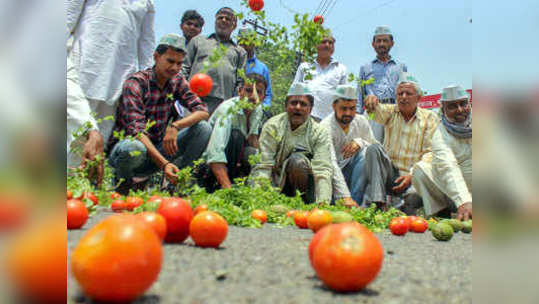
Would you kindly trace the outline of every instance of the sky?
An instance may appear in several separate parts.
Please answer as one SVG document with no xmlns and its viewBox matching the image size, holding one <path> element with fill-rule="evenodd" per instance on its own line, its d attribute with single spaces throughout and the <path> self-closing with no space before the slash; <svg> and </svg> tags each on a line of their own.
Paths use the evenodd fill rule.
<svg viewBox="0 0 539 304">
<path fill-rule="evenodd" d="M 352 0 L 326 0 L 329 5 L 324 15 L 324 26 L 329 27 L 336 38 L 334 58 L 347 66 L 348 71 L 357 75 L 361 66 L 375 58 L 375 53 L 371 45 L 374 29 L 379 25 L 388 25 L 394 34 L 395 44 L 390 53 L 392 57 L 406 64 L 409 72 L 416 76 L 423 90 L 430 94 L 437 94 L 446 86 L 452 84 L 460 84 L 466 89 L 471 89 L 473 72 L 472 29 L 472 1 L 464 0 L 440 1 L 404 0 L 382 0 L 378 1 Z M 219 7 L 228 6 L 236 10 L 247 12 L 247 8 L 241 7 L 241 0 L 154 0 L 156 11 L 155 23 L 156 39 L 169 32 L 181 33 L 179 25 L 183 12 L 188 9 L 195 9 L 206 19 L 202 34 L 210 34 L 214 32 L 214 16 Z M 266 20 L 289 27 L 293 24 L 294 12 L 314 14 L 319 6 L 326 1 L 318 0 L 265 0 Z M 489 66 L 488 58 L 481 58 L 480 66 Z"/>
</svg>

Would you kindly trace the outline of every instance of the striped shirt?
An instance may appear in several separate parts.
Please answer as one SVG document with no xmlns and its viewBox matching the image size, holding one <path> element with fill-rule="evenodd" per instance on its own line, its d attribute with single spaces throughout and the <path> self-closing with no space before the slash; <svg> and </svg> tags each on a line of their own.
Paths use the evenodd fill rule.
<svg viewBox="0 0 539 304">
<path fill-rule="evenodd" d="M 425 154 L 432 151 L 432 137 L 440 121 L 440 117 L 434 112 L 418 107 L 413 117 L 406 123 L 396 104 L 379 104 L 374 112 L 374 121 L 384 125 L 385 136 L 384 141 L 384 147 L 388 155 L 396 167 L 398 168 L 401 175 L 411 174 L 411 169 L 414 164 L 422 159 Z"/>
</svg>

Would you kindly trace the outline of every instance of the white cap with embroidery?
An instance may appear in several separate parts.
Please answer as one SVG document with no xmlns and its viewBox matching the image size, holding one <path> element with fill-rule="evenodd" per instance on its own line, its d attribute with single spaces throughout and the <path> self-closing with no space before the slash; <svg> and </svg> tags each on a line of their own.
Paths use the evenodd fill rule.
<svg viewBox="0 0 539 304">
<path fill-rule="evenodd" d="M 341 98 L 350 100 L 354 100 L 358 98 L 356 85 L 354 86 L 349 84 L 345 84 L 343 85 L 339 85 L 336 87 L 334 100 Z"/>
<path fill-rule="evenodd" d="M 457 85 L 451 85 L 449 86 L 444 88 L 442 92 L 442 95 L 439 101 L 442 102 L 452 101 L 464 99 L 468 99 L 469 101 L 469 95 L 461 86 Z"/>
<path fill-rule="evenodd" d="M 374 36 L 381 35 L 392 35 L 392 33 L 388 26 L 384 25 L 382 26 L 380 26 L 376 27 L 374 34 Z"/>
</svg>

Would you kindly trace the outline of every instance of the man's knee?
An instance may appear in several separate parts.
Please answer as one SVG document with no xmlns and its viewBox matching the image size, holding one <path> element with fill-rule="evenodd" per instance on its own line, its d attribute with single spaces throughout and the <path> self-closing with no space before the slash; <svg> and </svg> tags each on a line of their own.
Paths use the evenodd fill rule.
<svg viewBox="0 0 539 304">
<path fill-rule="evenodd" d="M 289 180 L 294 185 L 306 187 L 308 182 L 308 177 L 312 172 L 310 163 L 307 158 L 299 154 L 293 153 L 289 158 L 286 169 L 286 173 Z"/>
<path fill-rule="evenodd" d="M 111 152 L 110 160 L 111 166 L 116 167 L 129 164 L 131 168 L 139 165 L 143 162 L 146 157 L 147 150 L 143 143 L 137 140 L 133 140 L 127 139 L 128 140 L 123 140 L 117 143 Z"/>
<path fill-rule="evenodd" d="M 368 160 L 376 158 L 383 153 L 383 146 L 379 143 L 375 143 L 370 145 L 366 148 L 365 159 L 367 159 Z"/>
</svg>

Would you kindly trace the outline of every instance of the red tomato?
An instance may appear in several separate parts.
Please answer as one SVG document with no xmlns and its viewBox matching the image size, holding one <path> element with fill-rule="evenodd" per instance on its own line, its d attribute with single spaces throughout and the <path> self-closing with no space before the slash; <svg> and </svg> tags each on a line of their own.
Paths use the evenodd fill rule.
<svg viewBox="0 0 539 304">
<path fill-rule="evenodd" d="M 83 192 L 83 194 L 76 199 L 83 201 L 84 201 L 85 197 L 86 198 L 90 199 L 93 203 L 95 205 L 99 204 L 98 203 L 98 198 L 91 192 Z"/>
<path fill-rule="evenodd" d="M 105 219 L 90 229 L 82 238 L 74 249 L 71 259 L 71 270 L 74 277 L 78 282 L 84 293 L 97 302 L 111 302 L 122 303 L 131 302 L 146 291 L 158 277 L 162 263 L 162 247 L 161 242 L 154 231 L 147 225 L 141 222 L 137 216 L 130 214 L 116 214 Z"/>
<path fill-rule="evenodd" d="M 110 195 L 111 199 L 121 199 L 121 195 L 120 194 L 116 192 L 112 192 Z"/>
<path fill-rule="evenodd" d="M 144 204 L 144 199 L 140 197 L 134 197 L 130 196 L 126 198 L 125 203 L 125 208 L 130 211 L 132 211 L 137 207 L 142 206 L 140 205 Z"/>
<path fill-rule="evenodd" d="M 383 249 L 377 237 L 368 229 L 358 223 L 330 224 L 327 228 L 320 231 L 321 235 L 313 249 L 312 256 L 312 265 L 317 275 L 323 283 L 331 289 L 340 292 L 348 292 L 360 290 L 375 279 L 381 268 L 383 260 Z"/>
<path fill-rule="evenodd" d="M 308 227 L 308 218 L 309 212 L 307 211 L 297 211 L 294 215 L 294 221 L 297 227 L 301 228 L 302 229 L 307 229 Z"/>
<path fill-rule="evenodd" d="M 316 15 L 313 20 L 316 23 L 321 24 L 319 25 L 323 24 L 324 20 L 324 18 L 320 15 Z"/>
<path fill-rule="evenodd" d="M 88 211 L 85 205 L 82 201 L 74 199 L 70 199 L 72 200 L 67 200 L 67 207 L 66 211 L 67 215 L 67 229 L 77 229 L 82 227 L 86 222 L 88 218 Z"/>
<path fill-rule="evenodd" d="M 166 242 L 171 242 L 182 243 L 189 235 L 189 225 L 193 217 L 193 212 L 191 207 L 188 202 L 180 198 L 167 198 L 162 201 L 158 208 L 157 213 L 161 214 L 166 219 L 167 233 L 165 239 Z"/>
<path fill-rule="evenodd" d="M 408 230 L 411 230 L 411 226 L 412 222 L 418 218 L 419 217 L 415 216 L 411 215 L 413 216 L 404 216 L 404 217 L 407 221 L 408 226 Z"/>
<path fill-rule="evenodd" d="M 67 198 L 68 200 L 73 198 L 73 194 L 72 191 L 68 190 L 66 191 L 67 193 Z"/>
<path fill-rule="evenodd" d="M 194 211 L 194 213 L 195 217 L 198 213 L 205 211 L 208 211 L 209 208 L 208 207 L 206 204 L 202 204 L 198 206 L 197 206 Z"/>
<path fill-rule="evenodd" d="M 161 241 L 164 240 L 167 230 L 165 218 L 160 214 L 152 212 L 143 212 L 136 215 L 142 220 L 142 221 L 150 226 L 154 231 L 157 235 Z"/>
<path fill-rule="evenodd" d="M 320 229 L 326 225 L 331 224 L 332 220 L 331 214 L 326 210 L 315 210 L 310 213 L 307 218 L 307 223 L 309 228 L 314 232 L 318 231 Z"/>
<path fill-rule="evenodd" d="M 400 217 L 396 217 L 391 220 L 389 224 L 389 228 L 392 233 L 396 235 L 403 235 L 407 233 L 408 231 L 408 222 L 406 218 Z"/>
<path fill-rule="evenodd" d="M 20 228 L 23 223 L 27 220 L 29 211 L 28 205 L 25 201 L 20 199 L 15 196 L 11 197 L 4 194 L 4 197 L 0 198 L 0 234 L 5 231 L 8 231 L 12 229 Z"/>
<path fill-rule="evenodd" d="M 203 211 L 196 215 L 195 215 L 189 226 L 189 233 L 196 246 L 203 247 L 209 247 L 218 248 L 220 244 L 224 241 L 227 235 L 228 225 L 225 219 L 220 215 L 211 211 Z"/>
<path fill-rule="evenodd" d="M 209 95 L 212 89 L 213 82 L 211 78 L 211 77 L 206 74 L 200 73 L 196 73 L 191 79 L 189 83 L 191 91 L 192 91 L 200 97 L 203 97 Z"/>
<path fill-rule="evenodd" d="M 412 221 L 410 230 L 417 233 L 424 233 L 428 228 L 428 223 L 425 219 L 421 218 L 416 218 L 416 219 Z"/>
<path fill-rule="evenodd" d="M 161 203 L 163 199 L 161 196 L 157 195 L 152 195 L 148 200 L 147 202 L 152 202 Z"/>
<path fill-rule="evenodd" d="M 288 217 L 292 217 L 293 219 L 294 214 L 298 211 L 296 210 L 291 210 L 287 212 L 286 215 Z"/>
<path fill-rule="evenodd" d="M 249 0 L 248 4 L 250 8 L 254 11 L 260 11 L 264 6 L 264 1 L 262 0 Z"/>
<path fill-rule="evenodd" d="M 263 225 L 267 220 L 267 213 L 263 210 L 257 209 L 252 211 L 251 215 L 253 218 L 259 220 Z"/>
<path fill-rule="evenodd" d="M 120 212 L 126 209 L 126 205 L 125 201 L 121 200 L 116 200 L 111 203 L 111 209 L 115 212 Z"/>
<path fill-rule="evenodd" d="M 312 267 L 312 258 L 313 252 L 321 238 L 329 231 L 328 227 L 331 225 L 327 225 L 314 234 L 313 238 L 312 238 L 308 248 L 309 257 Z"/>
</svg>

